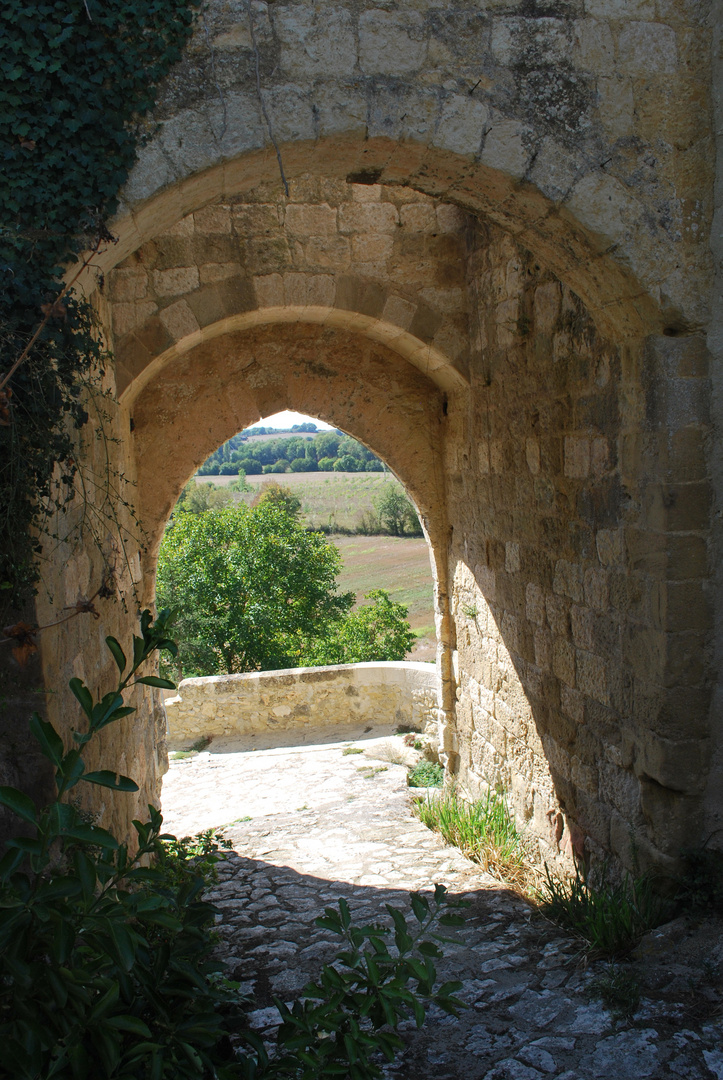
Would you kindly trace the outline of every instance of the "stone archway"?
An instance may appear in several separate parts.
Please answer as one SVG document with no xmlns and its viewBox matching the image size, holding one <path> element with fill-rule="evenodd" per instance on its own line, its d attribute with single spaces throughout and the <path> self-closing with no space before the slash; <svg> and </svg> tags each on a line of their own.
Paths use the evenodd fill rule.
<svg viewBox="0 0 723 1080">
<path fill-rule="evenodd" d="M 159 130 L 146 148 L 126 190 L 117 225 L 119 244 L 101 261 L 110 287 L 97 304 L 114 337 L 118 382 L 133 410 L 116 418 L 122 468 L 148 500 L 159 443 L 148 401 L 154 385 L 168 393 L 168 433 L 176 429 L 173 380 L 236 341 L 239 347 L 345 336 L 428 383 L 425 401 L 441 400 L 439 460 L 452 614 L 449 639 L 457 664 L 456 730 L 462 779 L 471 787 L 500 778 L 514 791 L 517 812 L 532 824 L 544 852 L 584 845 L 629 861 L 631 835 L 643 860 L 673 860 L 683 840 L 702 835 L 708 752 L 718 728 L 709 713 L 710 580 L 707 560 L 709 511 L 706 321 L 707 256 L 701 250 L 709 189 L 695 177 L 708 138 L 688 103 L 707 101 L 706 65 L 688 47 L 696 18 L 676 14 L 656 22 L 596 9 L 596 16 L 508 14 L 457 3 L 441 19 L 405 4 L 397 13 L 339 3 L 323 12 L 312 5 L 279 4 L 258 15 L 263 95 L 290 185 L 284 196 L 253 84 L 245 75 L 214 87 L 192 75 L 210 59 L 246 72 L 252 51 L 246 30 L 222 4 L 210 6 L 208 39 L 194 41 L 158 108 Z M 455 285 L 413 277 L 421 263 L 433 277 L 456 265 Z M 80 640 L 73 640 L 49 669 L 76 664 Z M 354 58 L 354 76 L 340 75 L 339 50 Z M 150 581 L 152 566 L 131 570 Z M 381 426 L 368 440 L 377 450 Z"/>
</svg>

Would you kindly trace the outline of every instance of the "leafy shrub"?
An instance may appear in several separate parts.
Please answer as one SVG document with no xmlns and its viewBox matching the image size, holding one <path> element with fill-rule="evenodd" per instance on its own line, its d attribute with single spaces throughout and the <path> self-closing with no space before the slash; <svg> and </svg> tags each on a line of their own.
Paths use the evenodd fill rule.
<svg viewBox="0 0 723 1080">
<path fill-rule="evenodd" d="M 611 880 L 607 863 L 595 870 L 585 872 L 577 863 L 574 878 L 568 881 L 554 878 L 546 867 L 546 881 L 542 895 L 542 911 L 551 920 L 583 937 L 598 954 L 610 956 L 624 955 L 632 949 L 643 934 L 661 923 L 669 913 L 669 902 L 663 897 L 648 873 L 636 878 L 626 875 L 617 882 Z"/>
<path fill-rule="evenodd" d="M 337 910 L 328 907 L 315 924 L 330 930 L 343 940 L 345 947 L 332 965 L 325 965 L 317 982 L 309 984 L 291 1010 L 278 999 L 274 1000 L 282 1020 L 274 1053 L 269 1057 L 261 1040 L 247 1038 L 255 1050 L 255 1059 L 242 1075 L 248 1079 L 272 1077 L 287 1080 L 321 1080 L 328 1077 L 345 1077 L 351 1080 L 372 1080 L 384 1074 L 375 1059 L 383 1055 L 390 1062 L 404 1045 L 396 1030 L 401 1021 L 412 1015 L 419 1028 L 425 1020 L 425 1000 L 454 1015 L 465 1005 L 454 996 L 462 983 L 449 981 L 435 991 L 436 973 L 434 960 L 442 955 L 438 942 L 448 940 L 436 933 L 436 926 L 461 926 L 464 920 L 458 914 L 443 911 L 448 904 L 445 887 L 437 884 L 432 902 L 420 894 L 411 894 L 412 915 L 408 918 L 390 905 L 386 905 L 393 924 L 394 953 L 386 942 L 392 931 L 378 924 L 361 927 L 352 926 L 349 905 L 341 898 Z M 467 906 L 458 900 L 454 906 Z"/>
<path fill-rule="evenodd" d="M 69 751 L 51 724 L 34 714 L 30 725 L 44 755 L 55 765 L 57 797 L 40 812 L 26 795 L 11 787 L 0 787 L 0 802 L 21 818 L 30 834 L 9 841 L 0 865 L 0 1034 L 5 1074 L 20 1080 L 198 1080 L 203 1077 L 219 1080 L 321 1080 L 342 1075 L 354 1080 L 372 1080 L 383 1075 L 376 1062 L 381 1054 L 391 1061 L 402 1043 L 395 1029 L 409 1014 L 422 1024 L 427 1000 L 452 1013 L 462 1004 L 453 997 L 461 983 L 448 983 L 436 989 L 435 959 L 440 956 L 438 926 L 459 926 L 461 917 L 449 911 L 444 887 L 436 886 L 433 901 L 413 894 L 411 924 L 402 912 L 388 906 L 393 925 L 395 952 L 385 942 L 391 931 L 379 925 L 354 927 L 345 900 L 316 922 L 342 938 L 345 948 L 290 1010 L 277 999 L 282 1022 L 272 1055 L 254 1034 L 243 1030 L 243 1006 L 236 985 L 225 980 L 212 956 L 216 908 L 202 899 L 203 886 L 214 878 L 219 846 L 229 846 L 213 831 L 180 840 L 162 833 L 162 816 L 151 806 L 149 823 L 134 822 L 138 843 L 134 856 L 107 831 L 86 821 L 68 797 L 79 783 L 88 782 L 126 793 L 138 790 L 133 780 L 109 770 L 86 771 L 80 752 L 104 728 L 135 711 L 122 702 L 126 687 L 139 684 L 171 688 L 167 680 L 136 674 L 157 650 L 176 651 L 168 635 L 169 612 L 160 613 L 154 625 L 148 610 L 141 617 L 141 637 L 134 637 L 131 669 L 120 645 L 112 636 L 105 639 L 120 672 L 118 686 L 97 701 L 78 677 L 69 683 L 87 721 L 86 732 L 75 731 Z"/>
<path fill-rule="evenodd" d="M 410 787 L 441 787 L 444 780 L 444 769 L 439 763 L 428 761 L 421 761 L 410 770 L 408 778 L 408 783 Z"/>
<path fill-rule="evenodd" d="M 319 628 L 317 640 L 310 641 L 299 662 L 308 665 L 328 665 L 380 661 L 402 661 L 414 644 L 415 638 L 407 620 L 407 608 L 390 598 L 386 590 L 376 589 L 365 594 L 365 599 L 372 601 Z"/>
<path fill-rule="evenodd" d="M 68 798 L 79 782 L 98 784 L 123 793 L 138 790 L 133 780 L 108 770 L 87 772 L 80 752 L 102 729 L 135 711 L 122 702 L 127 685 L 170 686 L 165 680 L 135 674 L 158 649 L 176 649 L 167 635 L 169 613 L 161 613 L 154 625 L 147 610 L 141 618 L 141 637 L 134 637 L 131 669 L 117 640 L 105 639 L 120 671 L 118 686 L 97 701 L 79 678 L 69 682 L 87 721 L 87 731 L 73 733 L 74 746 L 68 751 L 52 725 L 35 714 L 30 725 L 43 753 L 56 768 L 57 798 L 39 813 L 29 797 L 10 787 L 0 787 L 0 801 L 30 825 L 31 836 L 10 840 L 0 866 L 0 1030 L 4 1064 L 18 1080 L 57 1077 L 195 1078 L 214 1067 L 225 1026 L 218 1006 L 226 991 L 213 982 L 219 967 L 210 958 L 215 909 L 199 897 L 205 881 L 165 846 L 161 815 L 151 806 L 149 823 L 134 822 L 139 846 L 134 856 L 107 831 L 87 822 Z"/>
</svg>

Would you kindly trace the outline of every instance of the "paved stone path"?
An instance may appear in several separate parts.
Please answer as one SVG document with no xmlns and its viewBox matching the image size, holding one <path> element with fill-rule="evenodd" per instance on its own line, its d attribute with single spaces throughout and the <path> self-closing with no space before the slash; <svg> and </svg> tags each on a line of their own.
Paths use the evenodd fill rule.
<svg viewBox="0 0 723 1080">
<path fill-rule="evenodd" d="M 408 1048 L 385 1073 L 394 1080 L 532 1080 L 554 1076 L 560 1080 L 723 1079 L 722 948 L 719 925 L 680 919 L 645 938 L 630 969 L 644 988 L 641 1005 L 631 1022 L 614 1018 L 590 992 L 590 983 L 608 970 L 602 961 L 585 967 L 579 943 L 542 919 L 535 910 L 440 840 L 411 815 L 405 767 L 384 760 L 401 741 L 350 731 L 348 743 L 314 743 L 313 732 L 301 748 L 216 740 L 196 757 L 173 761 L 163 788 L 165 825 L 179 836 L 223 825 L 234 849 L 219 867 L 219 883 L 210 896 L 222 911 L 223 955 L 232 973 L 259 1002 L 251 1022 L 261 1031 L 272 1032 L 277 1015 L 271 1001 L 274 993 L 289 1002 L 335 953 L 334 937 L 313 924 L 323 908 L 346 896 L 356 922 L 385 918 L 384 903 L 407 906 L 409 890 L 430 890 L 437 881 L 471 902 L 458 946 L 450 946 L 438 968 L 441 979 L 461 979 L 467 1008 L 458 1020 L 433 1008 L 420 1032 L 411 1023 L 402 1030 Z M 365 753 L 343 754 L 350 742 Z"/>
</svg>

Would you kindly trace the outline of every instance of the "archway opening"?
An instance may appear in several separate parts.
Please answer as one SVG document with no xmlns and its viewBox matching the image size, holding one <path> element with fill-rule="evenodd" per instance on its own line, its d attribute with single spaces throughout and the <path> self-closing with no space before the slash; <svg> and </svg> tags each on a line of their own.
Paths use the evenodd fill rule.
<svg viewBox="0 0 723 1080">
<path fill-rule="evenodd" d="M 380 457 L 344 432 L 309 416 L 285 411 L 243 430 L 220 445 L 185 485 L 172 512 L 160 546 L 156 607 L 176 610 L 180 650 L 173 666 L 177 678 L 240 673 L 264 668 L 379 661 L 436 661 L 437 645 L 434 614 L 433 556 L 416 509 L 401 483 Z M 223 633 L 262 638 L 270 622 L 276 622 L 287 643 L 267 652 L 248 639 L 240 652 L 222 648 Z M 282 630 L 283 616 L 291 607 L 300 614 L 312 603 L 320 605 L 306 631 Z M 268 508 L 281 511 L 287 546 L 295 550 L 292 561 L 274 533 L 276 519 L 263 517 Z M 284 597 L 281 609 L 272 614 L 270 584 L 277 581 Z M 211 625 L 214 610 L 226 630 Z M 212 568 L 208 548 L 222 561 Z"/>
</svg>

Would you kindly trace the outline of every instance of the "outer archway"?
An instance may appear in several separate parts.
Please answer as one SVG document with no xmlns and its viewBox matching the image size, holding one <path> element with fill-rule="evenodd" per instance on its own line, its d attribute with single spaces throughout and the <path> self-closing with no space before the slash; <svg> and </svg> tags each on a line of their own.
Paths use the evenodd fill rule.
<svg viewBox="0 0 723 1080">
<path fill-rule="evenodd" d="M 117 226 L 120 242 L 103 264 L 106 271 L 126 259 L 131 283 L 149 271 L 155 294 L 129 292 L 130 325 L 115 324 L 120 384 L 171 370 L 211 344 L 208 327 L 250 333 L 246 320 L 276 326 L 269 309 L 301 308 L 351 313 L 409 334 L 442 360 L 436 371 L 464 381 L 447 389 L 442 470 L 459 678 L 456 714 L 463 777 L 470 784 L 502 778 L 514 791 L 519 814 L 532 820 L 544 853 L 567 841 L 629 858 L 631 831 L 640 855 L 663 862 L 700 831 L 710 737 L 708 646 L 711 624 L 708 587 L 707 355 L 696 329 L 706 326 L 707 257 L 701 246 L 709 216 L 710 172 L 701 167 L 709 138 L 700 121 L 709 88 L 704 60 L 686 45 L 701 25 L 675 6 L 657 23 L 597 8 L 595 18 L 565 11 L 542 17 L 458 2 L 439 15 L 406 3 L 393 13 L 339 2 L 332 10 L 282 2 L 260 12 L 258 58 L 271 129 L 264 127 L 248 65 L 254 51 L 245 28 L 224 5 L 211 4 L 208 41 L 200 34 L 170 82 L 157 114 L 161 125 L 130 180 Z M 297 227 L 309 206 L 321 224 L 332 217 L 350 246 L 363 230 L 342 228 L 350 187 L 380 220 L 408 191 L 462 210 L 467 219 L 453 230 L 464 278 L 456 319 L 466 320 L 461 352 L 437 339 L 445 316 L 417 285 L 404 296 L 401 265 L 382 260 L 392 292 L 380 292 L 380 262 L 300 266 L 309 249 Z M 145 249 L 173 231 L 179 249 L 189 220 L 227 204 L 281 205 L 299 207 L 277 232 L 287 263 L 263 271 L 248 264 L 270 249 L 244 252 L 244 272 L 201 283 L 201 268 L 235 261 L 191 254 L 166 265 L 143 263 Z M 212 49 L 225 71 L 220 84 L 195 77 Z M 291 186 L 288 201 L 281 193 L 269 136 L 276 138 Z M 424 223 L 401 220 L 388 235 L 418 244 Z M 137 468 L 125 416 L 117 421 L 129 477 Z M 176 294 L 179 280 L 161 275 L 184 267 L 197 270 Z M 355 70 L 351 80 L 340 74 L 340 48 Z"/>
</svg>

